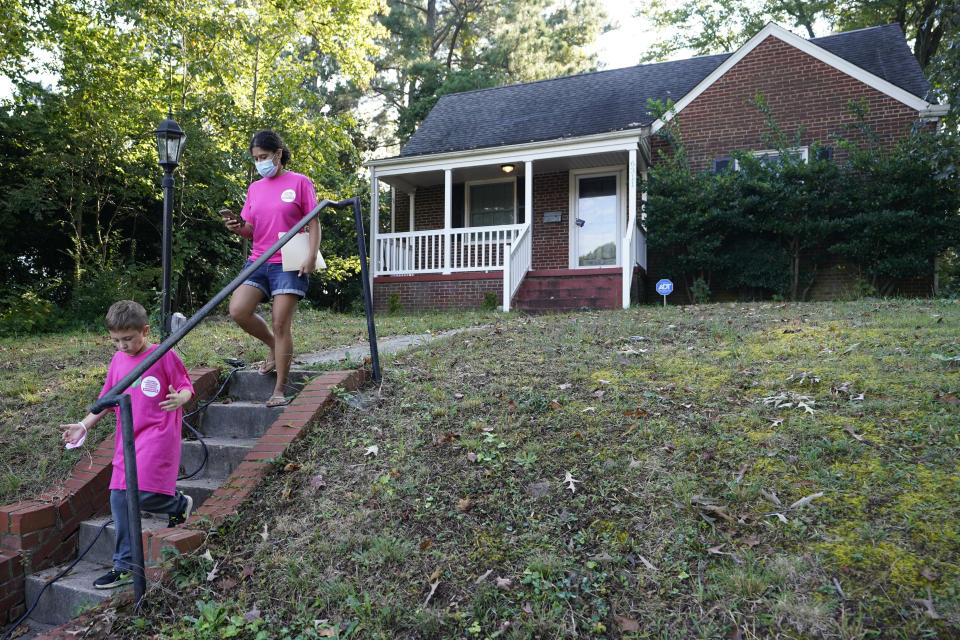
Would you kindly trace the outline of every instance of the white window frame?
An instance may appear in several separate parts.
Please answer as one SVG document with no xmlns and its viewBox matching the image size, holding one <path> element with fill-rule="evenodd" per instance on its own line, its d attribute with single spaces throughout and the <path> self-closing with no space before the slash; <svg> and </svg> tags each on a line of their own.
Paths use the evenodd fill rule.
<svg viewBox="0 0 960 640">
<path fill-rule="evenodd" d="M 804 163 L 809 163 L 809 146 L 801 146 L 787 149 L 787 153 L 797 153 Z M 762 158 L 781 155 L 781 151 L 774 149 L 764 149 L 766 150 L 752 151 L 748 152 L 755 158 Z M 735 170 L 739 171 L 741 167 L 739 162 L 736 158 L 732 158 L 734 171 Z"/>
<path fill-rule="evenodd" d="M 470 202 L 471 204 L 470 193 L 471 187 L 475 185 L 501 183 L 512 183 L 513 189 L 513 221 L 509 224 L 517 224 L 518 214 L 517 189 L 517 177 L 513 177 L 466 181 L 464 184 L 464 227 L 469 228 L 473 227 L 471 219 Z M 475 227 L 481 229 L 485 227 Z"/>
</svg>

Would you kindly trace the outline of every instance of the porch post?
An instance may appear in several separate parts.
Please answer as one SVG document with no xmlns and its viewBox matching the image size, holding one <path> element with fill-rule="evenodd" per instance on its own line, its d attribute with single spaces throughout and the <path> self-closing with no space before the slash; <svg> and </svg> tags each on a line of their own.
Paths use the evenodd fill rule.
<svg viewBox="0 0 960 640">
<path fill-rule="evenodd" d="M 633 278 L 635 250 L 634 246 L 637 241 L 636 234 L 637 182 L 637 149 L 632 147 L 629 151 L 628 172 L 628 202 L 627 225 L 633 225 L 633 228 L 628 228 L 625 237 L 631 240 L 622 247 L 623 255 L 622 260 L 623 272 L 622 308 L 628 309 L 630 305 L 630 290 Z"/>
<path fill-rule="evenodd" d="M 391 186 L 391 233 L 396 233 L 396 188 L 393 186 Z"/>
<path fill-rule="evenodd" d="M 377 258 L 379 250 L 376 237 L 379 223 L 378 217 L 379 199 L 378 179 L 376 175 L 376 168 L 371 166 L 371 198 L 370 221 L 370 240 L 368 252 L 370 257 L 370 271 L 371 290 L 372 292 L 373 278 L 378 272 L 378 260 Z"/>
<path fill-rule="evenodd" d="M 411 232 L 415 231 L 415 192 L 411 192 L 409 195 L 409 231 Z"/>
<path fill-rule="evenodd" d="M 452 169 L 444 169 L 445 182 L 444 203 L 444 223 L 443 246 L 443 273 L 447 274 L 451 273 L 451 248 L 450 244 L 451 240 L 452 218 L 452 190 L 453 184 Z"/>
<path fill-rule="evenodd" d="M 532 242 L 533 224 L 534 220 L 533 209 L 533 170 L 532 168 L 533 162 L 529 160 L 525 162 L 525 209 L 527 225 L 530 226 L 531 240 Z"/>
</svg>

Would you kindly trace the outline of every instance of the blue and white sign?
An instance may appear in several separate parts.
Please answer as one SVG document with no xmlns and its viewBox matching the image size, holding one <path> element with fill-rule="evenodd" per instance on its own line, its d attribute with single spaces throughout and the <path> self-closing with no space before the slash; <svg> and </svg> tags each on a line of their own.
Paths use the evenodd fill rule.
<svg viewBox="0 0 960 640">
<path fill-rule="evenodd" d="M 656 283 L 656 291 L 661 295 L 665 296 L 670 294 L 673 292 L 674 288 L 673 282 L 667 279 L 662 279 Z"/>
</svg>

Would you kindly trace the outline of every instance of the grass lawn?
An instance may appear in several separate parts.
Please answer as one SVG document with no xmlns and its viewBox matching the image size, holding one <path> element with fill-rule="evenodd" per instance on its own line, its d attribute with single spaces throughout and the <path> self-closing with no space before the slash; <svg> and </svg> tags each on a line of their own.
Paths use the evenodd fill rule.
<svg viewBox="0 0 960 640">
<path fill-rule="evenodd" d="M 914 301 L 865 301 L 840 304 L 739 304 L 530 317 L 512 314 L 484 331 L 454 336 L 387 363 L 383 385 L 367 390 L 367 409 L 341 404 L 280 464 L 256 499 L 232 524 L 211 533 L 201 554 L 183 558 L 171 588 L 152 592 L 146 618 L 121 617 L 114 629 L 127 637 L 190 638 L 588 638 L 954 638 L 960 636 L 960 409 L 957 405 L 960 303 Z"/>
<path fill-rule="evenodd" d="M 89 332 L 0 339 L 0 461 L 0 504 L 33 497 L 64 479 L 83 454 L 82 449 L 66 452 L 59 441 L 60 424 L 81 419 L 100 392 L 114 350 L 105 329 Z M 211 317 L 202 323 L 178 345 L 181 357 L 188 367 L 209 365 L 223 367 L 222 357 L 240 357 L 251 362 L 265 358 L 267 350 L 224 317 Z M 297 354 L 367 341 L 365 317 L 302 310 L 295 317 L 293 330 Z M 494 318 L 494 314 L 464 313 L 460 314 L 425 314 L 411 317 L 386 315 L 377 318 L 377 332 L 382 336 L 430 331 L 488 323 Z M 114 420 L 102 420 L 89 436 L 89 441 L 98 442 L 114 431 Z"/>
</svg>

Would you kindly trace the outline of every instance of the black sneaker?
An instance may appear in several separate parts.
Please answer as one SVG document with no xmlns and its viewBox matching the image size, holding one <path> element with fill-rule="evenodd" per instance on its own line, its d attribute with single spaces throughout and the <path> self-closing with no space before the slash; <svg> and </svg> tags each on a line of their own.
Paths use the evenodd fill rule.
<svg viewBox="0 0 960 640">
<path fill-rule="evenodd" d="M 95 580 L 93 586 L 98 589 L 112 589 L 132 582 L 132 573 L 128 571 L 122 571 L 115 569 L 111 569 L 108 573 Z"/>
<path fill-rule="evenodd" d="M 191 496 L 186 494 L 183 494 L 187 501 L 187 503 L 184 513 L 177 515 L 171 515 L 168 520 L 168 527 L 174 527 L 179 525 L 186 521 L 186 519 L 191 515 L 193 504 L 193 500 Z"/>
</svg>

